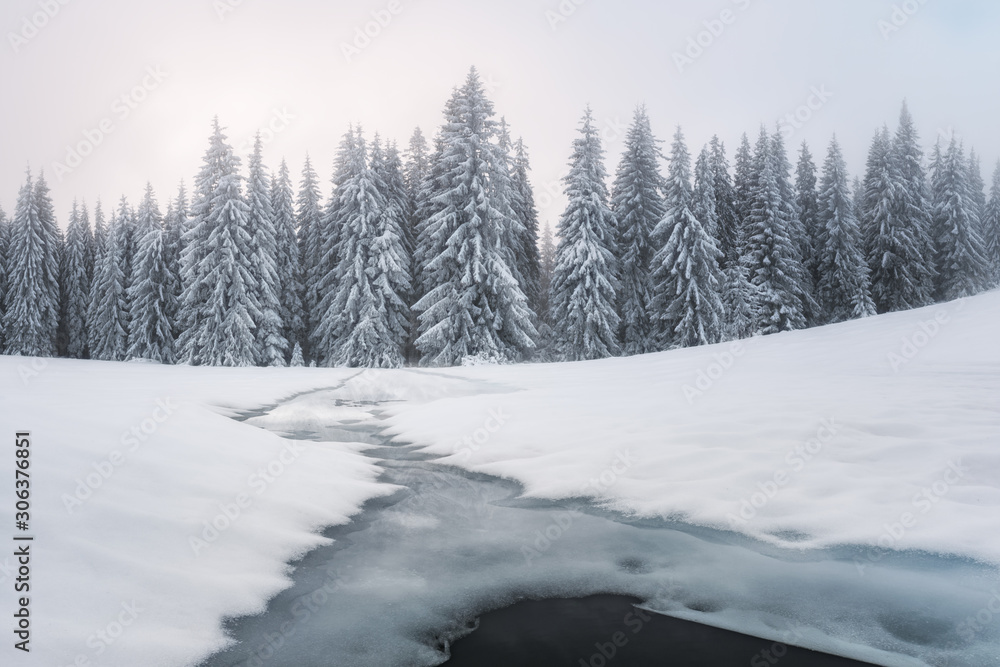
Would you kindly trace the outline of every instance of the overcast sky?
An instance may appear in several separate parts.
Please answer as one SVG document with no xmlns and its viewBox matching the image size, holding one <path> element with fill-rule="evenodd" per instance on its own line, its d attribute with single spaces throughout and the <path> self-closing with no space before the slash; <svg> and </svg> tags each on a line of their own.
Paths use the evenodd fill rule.
<svg viewBox="0 0 1000 667">
<path fill-rule="evenodd" d="M 4 82 L 0 142 L 0 204 L 10 214 L 26 167 L 47 172 L 62 225 L 74 198 L 111 204 L 124 194 L 136 202 L 147 180 L 152 183 L 164 208 L 182 178 L 189 184 L 200 167 L 213 115 L 218 114 L 238 150 L 258 128 L 278 128 L 264 150 L 272 169 L 285 156 L 298 184 L 304 156 L 311 153 L 327 195 L 334 148 L 352 121 L 405 145 L 416 125 L 432 137 L 451 89 L 462 82 L 470 66 L 478 66 L 497 108 L 529 148 L 542 221 L 555 222 L 563 204 L 559 183 L 583 108 L 589 103 L 605 133 L 608 171 L 613 174 L 634 107 L 646 103 L 656 134 L 666 141 L 681 124 L 693 154 L 716 133 L 726 142 L 730 158 L 743 131 L 753 134 L 811 102 L 813 107 L 788 141 L 790 149 L 807 140 L 820 164 L 832 133 L 837 132 L 853 170 L 861 169 L 871 136 L 885 122 L 894 128 L 901 101 L 907 97 L 927 148 L 939 134 L 953 130 L 982 154 L 987 181 L 1000 154 L 999 3 L 994 1 L 890 0 L 735 0 L 643 2 L 624 0 L 505 0 L 491 3 L 448 0 L 368 0 L 360 1 L 278 0 L 4 0 L 0 5 L 0 81 Z M 68 162 L 67 148 L 82 143 L 87 155 Z M 368 25 L 370 43 L 355 39 L 375 17 L 388 25 Z"/>
</svg>

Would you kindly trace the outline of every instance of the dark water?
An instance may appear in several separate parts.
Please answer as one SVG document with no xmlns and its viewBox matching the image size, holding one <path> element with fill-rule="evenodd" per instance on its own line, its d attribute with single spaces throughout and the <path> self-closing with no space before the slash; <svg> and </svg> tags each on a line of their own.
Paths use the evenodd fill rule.
<svg viewBox="0 0 1000 667">
<path fill-rule="evenodd" d="M 478 630 L 452 645 L 452 657 L 445 665 L 449 667 L 644 667 L 652 666 L 689 667 L 751 666 L 812 667 L 864 667 L 867 663 L 823 654 L 686 621 L 649 613 L 635 607 L 640 600 L 621 596 L 599 595 L 580 599 L 555 599 L 521 602 L 510 607 L 483 615 Z"/>
</svg>

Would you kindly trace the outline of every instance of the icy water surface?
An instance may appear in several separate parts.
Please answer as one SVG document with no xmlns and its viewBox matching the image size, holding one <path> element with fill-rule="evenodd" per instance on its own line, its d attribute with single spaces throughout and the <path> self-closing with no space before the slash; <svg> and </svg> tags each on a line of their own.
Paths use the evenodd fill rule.
<svg viewBox="0 0 1000 667">
<path fill-rule="evenodd" d="M 334 543 L 311 552 L 294 565 L 293 586 L 271 600 L 264 615 L 231 620 L 227 628 L 236 643 L 204 662 L 202 667 L 262 666 L 289 667 L 387 667 L 407 665 L 545 665 L 559 667 L 634 665 L 857 665 L 861 663 L 788 648 L 797 645 L 883 665 L 937 665 L 955 667 L 999 666 L 997 628 L 988 628 L 969 642 L 956 623 L 981 607 L 993 573 L 971 563 L 918 556 L 892 555 L 859 569 L 849 548 L 839 553 L 781 552 L 730 534 L 660 521 L 633 521 L 577 501 L 546 503 L 521 499 L 515 483 L 438 464 L 412 447 L 388 442 L 379 436 L 378 404 L 352 400 L 346 387 L 289 400 L 298 406 L 295 419 L 259 422 L 289 438 L 369 443 L 367 455 L 379 460 L 385 482 L 402 487 L 395 495 L 371 501 L 350 524 L 325 531 Z M 324 404 L 324 423 L 303 428 L 302 410 Z"/>
</svg>

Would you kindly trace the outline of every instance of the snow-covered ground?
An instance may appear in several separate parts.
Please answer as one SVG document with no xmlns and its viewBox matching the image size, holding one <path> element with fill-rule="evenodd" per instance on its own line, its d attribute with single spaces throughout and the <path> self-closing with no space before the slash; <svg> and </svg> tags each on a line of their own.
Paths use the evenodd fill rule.
<svg viewBox="0 0 1000 667">
<path fill-rule="evenodd" d="M 748 536 L 759 551 L 807 560 L 837 555 L 837 586 L 856 576 L 859 589 L 888 590 L 885 565 L 909 562 L 903 580 L 912 590 L 926 580 L 953 608 L 954 627 L 920 624 L 927 609 L 914 608 L 905 629 L 895 623 L 900 641 L 974 646 L 981 663 L 1000 643 L 1000 351 L 1000 293 L 860 322 L 712 347 L 590 363 L 428 370 L 211 369 L 0 357 L 0 423 L 5 431 L 32 430 L 33 652 L 24 665 L 191 665 L 225 644 L 222 618 L 262 611 L 266 600 L 290 584 L 287 562 L 326 542 L 317 529 L 347 522 L 365 500 L 397 489 L 375 480 L 380 470 L 361 443 L 290 440 L 258 427 L 309 430 L 372 419 L 362 402 L 374 400 L 398 442 L 413 442 L 452 465 L 519 481 L 533 499 L 591 498 L 614 512 L 678 526 L 697 526 Z M 747 616 L 745 599 L 737 612 L 705 619 L 705 610 L 675 610 L 674 614 L 759 632 L 764 624 Z M 13 609 L 13 557 L 0 558 L 0 605 Z M 516 545 L 525 561 L 545 556 L 546 543 L 528 540 Z M 4 489 L 0 520 L 13 533 L 13 493 Z M 316 388 L 338 388 L 348 403 L 333 404 L 318 393 L 288 398 Z M 948 576 L 918 574 L 947 562 L 958 590 L 948 591 Z M 741 562 L 728 545 L 715 555 L 734 572 Z M 2 477 L 12 479 L 13 454 L 0 459 Z M 243 423 L 230 417 L 280 402 Z M 743 596 L 751 600 L 763 590 L 747 581 Z M 711 586 L 711 573 L 701 571 L 689 580 Z M 710 563 L 711 548 L 697 559 Z M 794 595 L 795 581 L 780 596 Z"/>
</svg>

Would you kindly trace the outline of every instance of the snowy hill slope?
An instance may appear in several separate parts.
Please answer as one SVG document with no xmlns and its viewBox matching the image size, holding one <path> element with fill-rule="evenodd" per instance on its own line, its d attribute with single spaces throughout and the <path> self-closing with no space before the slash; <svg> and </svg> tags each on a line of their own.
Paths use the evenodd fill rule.
<svg viewBox="0 0 1000 667">
<path fill-rule="evenodd" d="M 30 428 L 33 440 L 33 651 L 25 665 L 190 665 L 225 643 L 222 618 L 260 611 L 268 598 L 289 585 L 286 562 L 326 541 L 316 533 L 323 526 L 345 523 L 366 499 L 394 491 L 376 480 L 379 469 L 360 444 L 291 441 L 228 417 L 314 388 L 343 387 L 338 396 L 359 401 L 395 401 L 381 407 L 398 441 L 415 442 L 453 465 L 519 480 L 530 498 L 588 497 L 626 514 L 736 531 L 781 551 L 846 550 L 860 578 L 890 553 L 922 551 L 974 559 L 995 569 L 1000 557 L 1000 291 L 964 301 L 829 327 L 711 347 L 588 363 L 429 370 L 214 369 L 0 357 L 0 424 L 7 434 Z M 300 426 L 357 419 L 356 410 L 328 407 L 306 397 L 250 421 L 262 425 L 270 418 Z M 12 560 L 0 558 L 0 605 L 13 609 Z M 957 596 L 989 611 L 992 593 L 977 586 Z M 13 532 L 13 494 L 5 486 L 0 521 Z M 951 628 L 949 636 L 971 631 L 995 645 L 993 629 Z M 0 459 L 0 475 L 13 479 L 13 455 Z M 752 620 L 732 618 L 716 622 L 757 631 Z"/>
<path fill-rule="evenodd" d="M 616 510 L 740 532 L 777 546 L 800 548 L 859 545 L 860 564 L 879 557 L 879 548 L 956 554 L 1000 566 L 1000 293 L 996 291 L 973 298 L 909 312 L 722 345 L 590 363 L 459 369 L 448 374 L 498 383 L 521 391 L 439 401 L 419 408 L 403 405 L 393 408 L 392 429 L 402 440 L 418 442 L 450 463 L 522 481 L 528 496 L 543 498 L 589 496 Z"/>
</svg>

